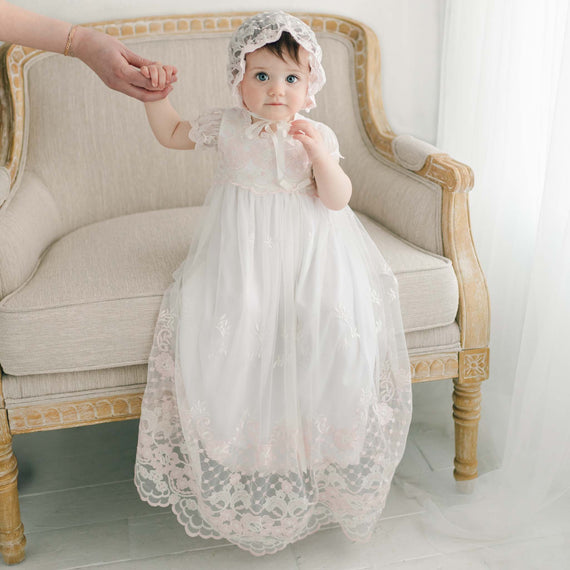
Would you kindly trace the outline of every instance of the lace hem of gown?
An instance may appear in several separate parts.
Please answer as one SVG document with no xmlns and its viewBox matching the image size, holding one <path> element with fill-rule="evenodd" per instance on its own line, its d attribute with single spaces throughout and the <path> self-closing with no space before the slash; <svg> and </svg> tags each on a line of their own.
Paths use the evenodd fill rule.
<svg viewBox="0 0 570 570">
<path fill-rule="evenodd" d="M 149 377 L 141 414 L 135 481 L 140 497 L 153 506 L 170 507 L 189 536 L 225 539 L 256 556 L 274 553 L 318 530 L 325 524 L 338 523 L 349 539 L 363 542 L 369 539 L 384 507 L 393 474 L 402 454 L 408 425 L 404 417 L 372 393 L 362 394 L 359 411 L 368 420 L 354 423 L 353 429 L 334 438 L 341 447 L 358 450 L 356 462 L 343 464 L 325 459 L 316 465 L 289 472 L 264 471 L 243 472 L 227 461 L 234 453 L 229 447 L 219 456 L 216 451 L 225 450 L 206 438 L 200 427 L 210 425 L 206 411 L 200 407 L 180 413 L 176 393 L 176 366 L 173 348 L 177 316 L 168 309 L 160 311 L 152 354 L 149 360 Z M 325 417 L 317 418 L 307 433 L 314 433 L 317 439 L 329 431 Z M 275 441 L 275 449 L 292 449 L 281 441 Z M 256 451 L 262 456 L 272 450 L 263 446 Z M 383 399 L 390 400 L 393 390 L 388 389 Z M 316 443 L 307 441 L 307 450 Z"/>
</svg>

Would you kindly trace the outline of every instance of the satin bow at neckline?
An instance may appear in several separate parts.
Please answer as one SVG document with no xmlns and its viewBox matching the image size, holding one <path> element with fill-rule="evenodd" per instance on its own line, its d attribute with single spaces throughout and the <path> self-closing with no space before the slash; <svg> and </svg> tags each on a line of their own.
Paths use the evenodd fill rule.
<svg viewBox="0 0 570 570">
<path fill-rule="evenodd" d="M 291 122 L 285 121 L 278 121 L 266 119 L 246 109 L 245 110 L 249 116 L 258 120 L 252 122 L 246 129 L 245 134 L 248 139 L 252 139 L 258 137 L 263 133 L 268 134 L 272 142 L 274 150 L 276 162 L 277 183 L 283 188 L 290 191 L 294 189 L 297 185 L 286 178 L 285 171 L 285 161 L 283 143 L 281 142 L 289 138 L 291 142 L 294 141 L 289 132 Z M 275 131 L 270 127 L 275 124 L 276 126 Z"/>
<path fill-rule="evenodd" d="M 256 121 L 252 121 L 251 125 L 246 128 L 246 136 L 251 139 L 259 135 L 264 132 L 270 135 L 274 135 L 277 133 L 283 138 L 287 138 L 289 135 L 289 130 L 291 122 L 287 121 L 277 121 L 264 118 L 248 110 L 245 110 L 252 119 L 256 119 Z M 276 124 L 276 128 L 274 131 L 270 126 Z"/>
</svg>

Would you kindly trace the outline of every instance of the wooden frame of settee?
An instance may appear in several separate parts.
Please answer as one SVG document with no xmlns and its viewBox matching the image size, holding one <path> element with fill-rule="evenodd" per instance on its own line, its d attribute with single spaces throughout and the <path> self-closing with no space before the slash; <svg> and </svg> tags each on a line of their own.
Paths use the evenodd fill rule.
<svg viewBox="0 0 570 570">
<path fill-rule="evenodd" d="M 457 480 L 469 480 L 477 477 L 477 437 L 480 414 L 481 382 L 489 376 L 489 301 L 486 282 L 477 257 L 471 233 L 467 195 L 474 182 L 472 169 L 442 153 L 428 155 L 422 168 L 414 173 L 440 185 L 442 189 L 442 231 L 444 255 L 452 261 L 459 287 L 459 308 L 457 319 L 459 325 L 461 350 L 454 352 L 437 353 L 410 357 L 413 382 L 454 379 L 453 410 L 456 453 L 454 475 Z M 12 451 L 12 436 L 16 434 L 137 418 L 140 414 L 142 392 L 7 409 L 2 393 L 0 369 L 0 548 L 6 564 L 18 563 L 24 559 L 26 542 L 20 516 L 17 482 L 18 473 L 16 459 Z M 360 113 L 367 135 L 375 148 L 386 160 L 397 163 L 391 143 L 395 137 L 385 117 L 380 88 L 380 53 L 378 39 L 369 27 L 355 21 L 333 15 L 296 14 L 315 30 L 339 34 L 353 43 L 355 55 L 355 75 Z M 24 63 L 44 52 L 15 45 L 3 46 L 0 62 L 4 64 L 2 79 L 6 107 L 0 115 L 0 165 L 12 188 L 21 170 L 26 117 Z M 228 32 L 238 27 L 249 13 L 232 13 L 146 18 L 86 24 L 123 40 L 150 35 Z"/>
</svg>

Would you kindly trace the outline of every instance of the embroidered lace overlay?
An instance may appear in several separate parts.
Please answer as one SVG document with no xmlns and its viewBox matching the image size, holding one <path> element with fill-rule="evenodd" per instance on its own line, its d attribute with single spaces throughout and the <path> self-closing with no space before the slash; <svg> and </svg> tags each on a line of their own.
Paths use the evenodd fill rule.
<svg viewBox="0 0 570 570">
<path fill-rule="evenodd" d="M 216 148 L 221 121 L 224 109 L 212 109 L 206 113 L 199 115 L 196 119 L 191 121 L 191 129 L 188 135 L 191 140 L 196 143 L 195 150 L 202 150 Z"/>
<path fill-rule="evenodd" d="M 411 413 L 411 394 L 409 364 L 399 306 L 397 280 L 351 209 L 329 211 L 315 194 L 310 163 L 300 142 L 264 128 L 251 129 L 251 118 L 243 108 L 209 112 L 194 123 L 189 137 L 206 147 L 217 147 L 219 163 L 214 183 L 207 196 L 204 215 L 185 260 L 176 271 L 162 301 L 149 358 L 148 381 L 143 400 L 134 480 L 141 497 L 152 505 L 170 507 L 189 535 L 225 539 L 256 555 L 274 553 L 328 523 L 337 522 L 352 540 L 368 540 L 382 511 L 395 469 L 403 454 Z M 329 128 L 316 122 L 332 154 L 338 157 L 338 142 Z"/>
</svg>

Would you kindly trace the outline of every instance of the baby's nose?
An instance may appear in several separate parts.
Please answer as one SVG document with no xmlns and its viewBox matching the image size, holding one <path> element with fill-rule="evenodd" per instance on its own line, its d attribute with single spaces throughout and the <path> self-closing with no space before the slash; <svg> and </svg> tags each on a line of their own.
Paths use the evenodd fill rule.
<svg viewBox="0 0 570 570">
<path fill-rule="evenodd" d="M 271 95 L 278 95 L 283 94 L 284 90 L 284 82 L 280 80 L 276 80 L 271 83 L 269 91 L 270 96 Z"/>
</svg>

